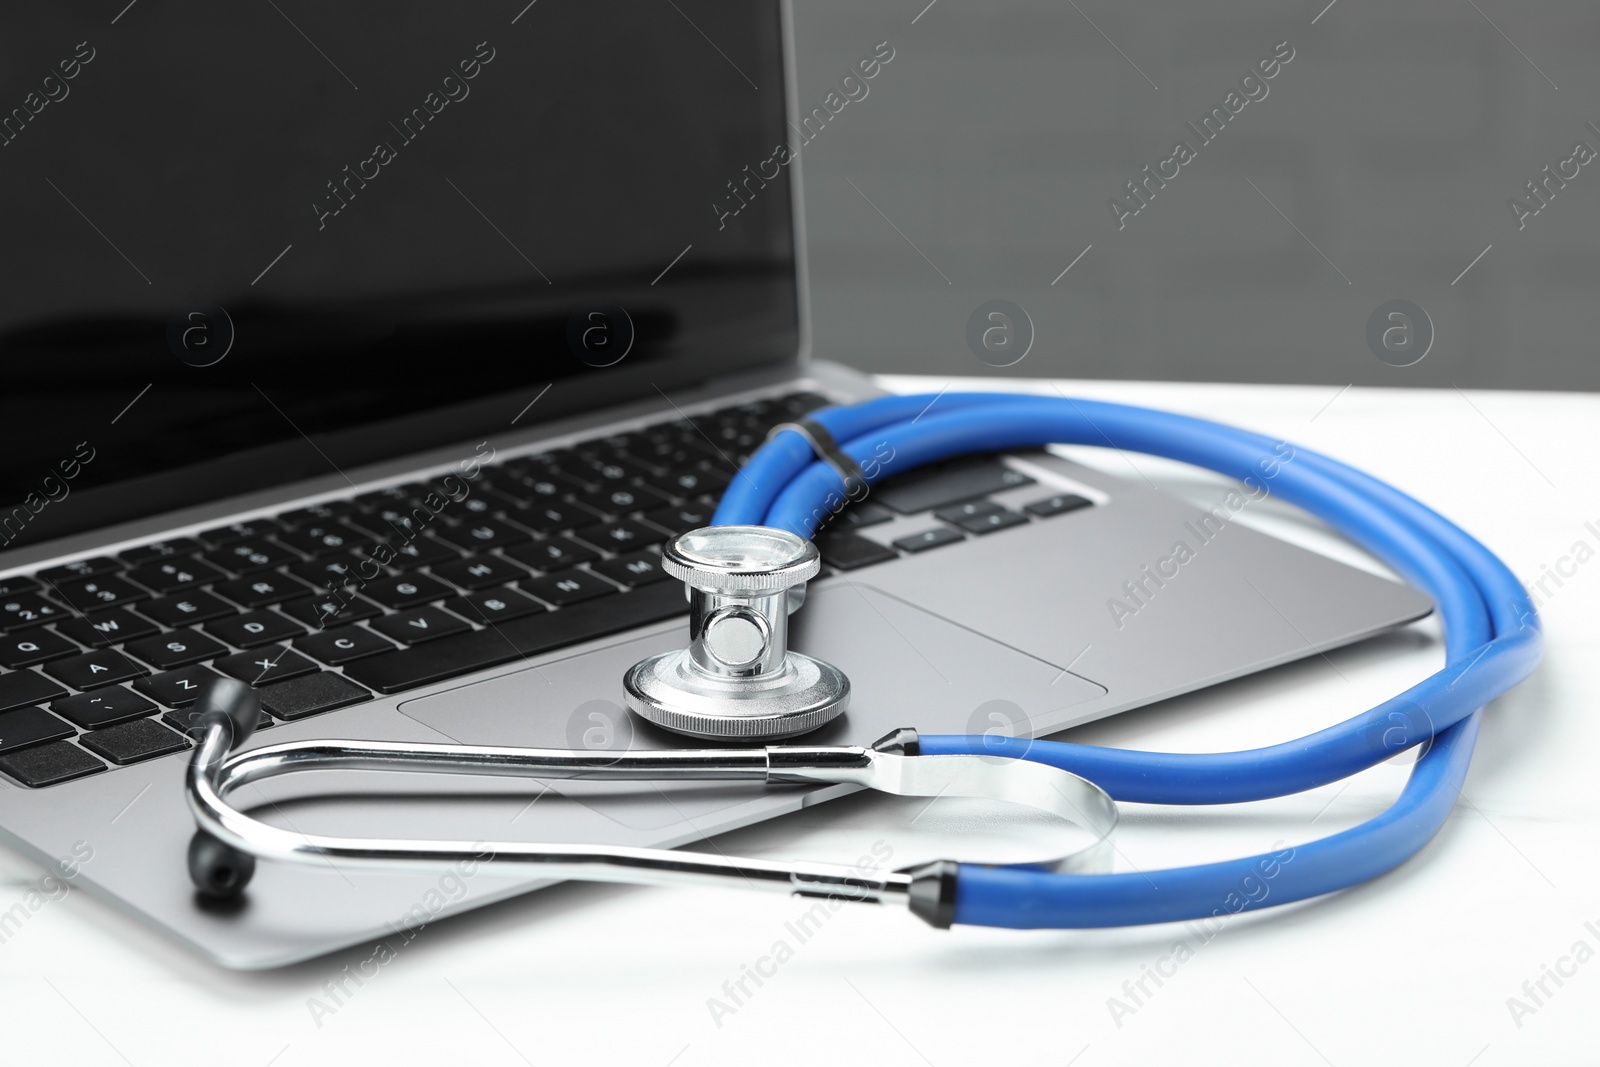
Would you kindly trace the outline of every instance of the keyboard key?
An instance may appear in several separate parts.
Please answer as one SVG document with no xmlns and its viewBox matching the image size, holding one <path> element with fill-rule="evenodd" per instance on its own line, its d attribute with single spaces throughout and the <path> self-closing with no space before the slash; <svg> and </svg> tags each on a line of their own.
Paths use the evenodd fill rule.
<svg viewBox="0 0 1600 1067">
<path fill-rule="evenodd" d="M 56 698 L 67 695 L 67 691 L 59 685 L 40 674 L 27 670 L 12 673 L 0 674 L 0 712 L 25 705 L 46 703 Z"/>
<path fill-rule="evenodd" d="M 544 467 L 519 475 L 508 465 L 509 478 L 505 486 L 496 481 L 496 487 L 516 497 L 523 497 L 538 503 L 555 503 L 570 494 L 589 492 L 594 487 Z"/>
<path fill-rule="evenodd" d="M 480 485 L 468 488 L 468 496 L 459 499 L 460 487 L 449 493 L 438 481 L 431 486 L 431 491 L 448 502 L 443 514 L 448 521 L 469 521 L 492 518 L 508 508 L 514 510 L 521 506 L 520 502 L 498 494 Z"/>
<path fill-rule="evenodd" d="M 657 434 L 652 437 L 648 432 L 630 447 L 630 453 L 640 461 L 658 468 L 657 474 L 673 472 L 698 470 L 713 452 L 685 447 L 680 437 L 669 434 Z"/>
<path fill-rule="evenodd" d="M 530 540 L 531 536 L 528 531 L 508 523 L 476 519 L 452 528 L 446 528 L 436 531 L 436 536 L 441 540 L 467 551 L 477 551 Z"/>
<path fill-rule="evenodd" d="M 33 578 L 23 575 L 13 575 L 0 578 L 0 597 L 9 596 L 25 592 L 37 592 L 40 587 L 39 582 Z"/>
<path fill-rule="evenodd" d="M 668 575 L 660 567 L 661 556 L 648 550 L 617 557 L 611 560 L 590 564 L 590 570 L 618 583 L 631 588 L 666 579 Z"/>
<path fill-rule="evenodd" d="M 452 505 L 457 515 L 467 521 L 472 521 L 480 517 L 487 518 L 498 515 L 509 514 L 513 516 L 525 508 L 525 504 L 520 499 L 479 486 L 472 489 L 470 496 Z"/>
<path fill-rule="evenodd" d="M 652 524 L 663 528 L 675 535 L 709 525 L 714 510 L 711 506 L 689 503 L 681 506 L 657 509 L 646 513 L 644 517 Z"/>
<path fill-rule="evenodd" d="M 24 707 L 0 713 L 0 755 L 30 746 L 74 736 L 75 731 L 64 721 L 38 707 Z"/>
<path fill-rule="evenodd" d="M 710 442 L 725 455 L 736 462 L 755 450 L 762 443 L 764 435 L 752 429 L 735 424 L 728 423 L 715 426 L 704 426 L 702 430 Z"/>
<path fill-rule="evenodd" d="M 284 646 L 269 646 L 248 652 L 242 652 L 216 660 L 213 666 L 220 671 L 255 686 L 259 686 L 317 671 L 317 665 L 299 653 Z"/>
<path fill-rule="evenodd" d="M 14 596 L 0 598 L 0 628 L 7 632 L 12 632 L 42 625 L 48 622 L 70 618 L 70 612 L 65 608 L 53 603 L 34 593 L 20 593 Z"/>
<path fill-rule="evenodd" d="M 623 433 L 581 442 L 573 447 L 574 452 L 586 457 L 601 458 L 624 453 L 636 444 L 644 442 L 643 438 L 637 433 Z"/>
<path fill-rule="evenodd" d="M 496 625 L 502 620 L 548 610 L 544 605 L 508 587 L 490 590 L 447 599 L 443 606 L 451 612 L 473 621 Z"/>
<path fill-rule="evenodd" d="M 548 572 L 568 568 L 584 562 L 600 559 L 599 554 L 565 538 L 559 537 L 533 543 L 513 546 L 505 550 L 505 555 L 536 569 Z"/>
<path fill-rule="evenodd" d="M 602 513 L 576 503 L 564 502 L 547 503 L 539 501 L 513 516 L 518 524 L 539 533 L 547 534 L 584 525 L 592 524 L 603 517 Z"/>
<path fill-rule="evenodd" d="M 368 493 L 368 498 L 375 498 L 385 493 L 393 494 L 388 498 L 398 502 L 402 496 L 415 504 L 426 504 L 428 494 L 433 493 L 442 498 L 447 494 L 438 492 L 437 487 L 426 482 L 406 482 L 405 485 L 393 485 L 385 490 L 378 490 L 378 494 Z M 355 508 L 363 507 L 362 498 L 355 498 Z M 377 507 L 371 501 L 365 507 Z"/>
<path fill-rule="evenodd" d="M 287 549 L 261 539 L 249 539 L 203 554 L 202 560 L 236 575 L 241 575 L 274 568 L 290 563 L 299 562 L 301 558 Z"/>
<path fill-rule="evenodd" d="M 89 693 L 82 693 L 58 698 L 51 703 L 50 709 L 84 729 L 94 729 L 138 718 L 156 711 L 156 705 L 145 698 L 121 686 L 111 686 Z"/>
<path fill-rule="evenodd" d="M 393 650 L 394 645 L 363 627 L 351 625 L 329 629 L 297 638 L 294 642 L 296 648 L 329 665 L 336 666 L 370 655 Z"/>
<path fill-rule="evenodd" d="M 897 558 L 896 552 L 864 537 L 850 533 L 839 532 L 822 534 L 815 540 L 826 564 L 842 570 L 848 570 Z"/>
<path fill-rule="evenodd" d="M 576 530 L 574 536 L 587 543 L 606 550 L 625 552 L 662 542 L 667 538 L 664 533 L 631 520 L 621 520 L 583 528 Z"/>
<path fill-rule="evenodd" d="M 341 500 L 330 500 L 282 513 L 276 517 L 278 522 L 284 526 L 292 528 L 309 523 L 323 523 L 330 522 L 351 514 L 356 510 L 354 504 Z"/>
<path fill-rule="evenodd" d="M 613 488 L 629 484 L 632 479 L 653 476 L 659 472 L 655 469 L 621 457 L 614 456 L 579 467 L 582 472 L 580 476 L 587 480 L 596 481 L 602 489 Z"/>
<path fill-rule="evenodd" d="M 38 578 L 52 585 L 65 581 L 69 581 L 117 571 L 121 569 L 120 562 L 109 557 L 95 557 L 87 559 L 72 561 L 62 565 L 54 566 L 38 572 Z"/>
<path fill-rule="evenodd" d="M 319 590 L 325 589 L 331 581 L 336 587 L 344 584 L 346 579 L 358 565 L 361 557 L 353 553 L 343 556 L 330 557 L 302 563 L 293 564 L 286 568 L 290 574 Z"/>
<path fill-rule="evenodd" d="M 277 540 L 313 558 L 348 552 L 353 548 L 370 544 L 372 540 L 370 536 L 354 528 L 338 523 L 318 523 L 306 525 L 295 530 L 278 534 Z"/>
<path fill-rule="evenodd" d="M 433 640 L 470 629 L 470 624 L 437 608 L 423 607 L 380 618 L 370 624 L 376 630 L 401 643 L 412 644 Z"/>
<path fill-rule="evenodd" d="M 193 703 L 197 699 L 203 684 L 220 676 L 205 666 L 195 665 L 143 678 L 134 683 L 134 688 L 145 695 L 169 708 L 181 708 Z"/>
<path fill-rule="evenodd" d="M 418 514 L 427 515 L 423 510 L 396 506 L 367 511 L 358 511 L 345 519 L 349 524 L 379 540 L 399 539 L 406 540 L 418 537 L 424 524 L 419 521 Z"/>
<path fill-rule="evenodd" d="M 646 487 L 636 486 L 614 486 L 575 498 L 577 502 L 602 514 L 610 516 L 621 515 L 670 504 L 669 496 Z"/>
<path fill-rule="evenodd" d="M 333 672 L 322 672 L 266 686 L 259 692 L 264 707 L 278 718 L 292 721 L 311 715 L 362 702 L 372 697 L 367 690 Z"/>
<path fill-rule="evenodd" d="M 1027 504 L 1023 509 L 1027 513 L 1041 517 L 1050 517 L 1093 505 L 1091 501 L 1077 494 L 1060 494 Z"/>
<path fill-rule="evenodd" d="M 418 537 L 404 543 L 392 546 L 388 564 L 398 569 L 409 569 L 430 565 L 461 557 L 460 550 L 427 537 Z M 375 551 L 367 553 L 381 560 L 385 558 Z"/>
<path fill-rule="evenodd" d="M 720 494 L 732 480 L 733 474 L 713 469 L 681 470 L 645 479 L 645 484 L 674 496 L 690 498 Z"/>
<path fill-rule="evenodd" d="M 452 595 L 454 591 L 437 580 L 425 575 L 412 574 L 389 578 L 381 578 L 362 585 L 362 593 L 369 598 L 392 609 L 404 608 Z"/>
<path fill-rule="evenodd" d="M 638 590 L 552 612 L 508 620 L 493 629 L 479 630 L 356 661 L 345 668 L 346 674 L 360 683 L 384 693 L 394 693 L 518 659 L 686 614 L 688 607 L 681 588 L 674 583 L 657 583 Z"/>
<path fill-rule="evenodd" d="M 129 642 L 123 646 L 124 651 L 160 670 L 169 670 L 226 654 L 229 650 L 215 639 L 193 630 L 183 628 Z"/>
<path fill-rule="evenodd" d="M 981 534 L 1028 523 L 1027 517 L 1019 513 L 1003 509 L 1002 509 L 959 521 L 957 525 L 970 532 Z"/>
<path fill-rule="evenodd" d="M 126 765 L 188 748 L 190 744 L 183 736 L 150 719 L 143 719 L 110 727 L 85 734 L 79 741 L 85 748 L 119 765 Z"/>
<path fill-rule="evenodd" d="M 312 629 L 321 629 L 327 626 L 348 624 L 381 615 L 381 610 L 377 606 L 359 597 L 342 598 L 330 596 L 324 596 L 291 601 L 280 606 L 279 610 Z"/>
<path fill-rule="evenodd" d="M 260 608 L 279 603 L 285 600 L 306 596 L 312 591 L 305 583 L 287 575 L 276 573 L 266 573 L 219 583 L 212 587 L 215 592 L 246 608 Z"/>
<path fill-rule="evenodd" d="M 67 741 L 59 741 L 25 749 L 0 758 L 0 770 L 25 785 L 31 787 L 42 787 L 77 778 L 106 769 L 106 765 Z"/>
<path fill-rule="evenodd" d="M 7 636 L 0 640 L 0 664 L 13 670 L 80 652 L 80 646 L 48 630 L 36 628 Z"/>
<path fill-rule="evenodd" d="M 198 720 L 200 714 L 197 708 L 168 710 L 161 717 L 161 721 L 172 729 L 192 738 L 198 739 L 204 731 Z M 255 728 L 258 731 L 269 728 L 275 724 L 273 719 L 263 711 L 259 716 Z"/>
<path fill-rule="evenodd" d="M 204 585 L 226 576 L 222 572 L 200 561 L 184 559 L 147 564 L 126 573 L 126 577 L 159 595 L 169 594 Z"/>
<path fill-rule="evenodd" d="M 155 624 L 134 614 L 127 608 L 114 608 L 107 611 L 98 612 L 79 618 L 70 618 L 57 624 L 57 629 L 63 634 L 80 644 L 93 648 L 101 647 L 155 632 L 159 629 Z M 144 606 L 148 609 L 157 602 L 153 601 Z"/>
<path fill-rule="evenodd" d="M 944 507 L 1002 490 L 1033 483 L 1033 479 L 1009 468 L 994 457 L 969 457 L 922 469 L 892 478 L 873 487 L 873 499 L 903 514 L 912 514 Z"/>
<path fill-rule="evenodd" d="M 935 510 L 935 517 L 946 522 L 958 524 L 966 520 L 979 517 L 1004 510 L 1002 506 L 990 500 L 979 499 Z"/>
<path fill-rule="evenodd" d="M 895 548 L 914 553 L 964 540 L 961 534 L 946 527 L 939 527 L 897 539 L 893 543 Z"/>
<path fill-rule="evenodd" d="M 229 648 L 206 634 L 192 629 L 179 629 L 141 638 L 124 644 L 124 651 L 149 664 L 159 671 L 169 671 L 229 653 Z M 63 680 L 73 684 L 70 679 L 63 676 Z M 87 688 L 83 684 L 77 688 Z"/>
<path fill-rule="evenodd" d="M 256 518 L 213 528 L 202 532 L 196 536 L 209 548 L 218 548 L 244 540 L 261 538 L 278 533 L 282 529 L 277 522 L 269 518 Z"/>
<path fill-rule="evenodd" d="M 109 606 L 135 602 L 149 598 L 150 594 L 115 575 L 103 575 L 88 579 L 61 583 L 55 587 L 60 596 L 80 611 L 87 612 Z"/>
<path fill-rule="evenodd" d="M 521 589 L 558 607 L 615 593 L 615 587 L 593 575 L 575 569 L 555 573 L 541 578 L 529 578 L 520 583 Z"/>
<path fill-rule="evenodd" d="M 304 633 L 304 627 L 293 621 L 268 610 L 260 610 L 211 622 L 205 628 L 208 633 L 233 646 L 246 649 L 299 636 Z"/>
<path fill-rule="evenodd" d="M 894 513 L 889 509 L 878 504 L 870 502 L 859 502 L 847 506 L 834 518 L 833 523 L 837 528 L 846 529 L 859 528 L 878 524 L 894 518 Z"/>
<path fill-rule="evenodd" d="M 208 619 L 217 619 L 225 614 L 234 614 L 238 609 L 206 592 L 193 592 L 175 597 L 160 597 L 139 605 L 139 610 L 161 624 L 177 627 L 195 622 L 204 622 Z"/>
<path fill-rule="evenodd" d="M 111 649 L 102 649 L 51 662 L 43 668 L 47 674 L 66 685 L 79 690 L 87 690 L 139 677 L 148 673 L 145 669 L 127 658 L 121 653 Z"/>
<path fill-rule="evenodd" d="M 493 556 L 479 556 L 438 565 L 432 568 L 432 573 L 442 579 L 464 589 L 474 590 L 507 583 L 528 576 L 525 569 L 502 558 Z"/>
<path fill-rule="evenodd" d="M 119 557 L 126 565 L 135 566 L 149 562 L 187 556 L 201 550 L 201 544 L 193 538 L 178 538 L 168 540 L 158 541 L 143 545 L 119 553 Z"/>
</svg>

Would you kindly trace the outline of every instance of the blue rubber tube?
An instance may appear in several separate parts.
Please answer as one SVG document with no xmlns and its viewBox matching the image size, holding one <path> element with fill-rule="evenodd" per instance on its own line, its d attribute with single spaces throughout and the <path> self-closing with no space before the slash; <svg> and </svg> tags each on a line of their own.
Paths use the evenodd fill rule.
<svg viewBox="0 0 1600 1067">
<path fill-rule="evenodd" d="M 1265 489 L 1327 521 L 1433 597 L 1446 630 L 1446 667 L 1426 680 L 1361 715 L 1298 740 L 1258 749 L 1210 754 L 1140 752 L 1036 740 L 971 736 L 923 736 L 923 752 L 1000 754 L 1052 764 L 1090 778 L 1121 801 L 1179 804 L 1235 803 L 1295 793 L 1346 777 L 1431 738 L 1398 800 L 1380 815 L 1339 834 L 1277 852 L 1167 870 L 1103 875 L 1060 875 L 1024 867 L 959 866 L 954 921 L 1015 928 L 1116 926 L 1204 918 L 1285 903 L 1343 889 L 1392 870 L 1422 848 L 1448 817 L 1468 768 L 1484 705 L 1529 675 L 1543 650 L 1538 618 L 1521 585 L 1497 557 L 1446 519 L 1396 489 L 1328 457 L 1260 435 L 1191 417 L 1104 402 L 990 394 L 889 397 L 812 414 L 862 467 L 868 484 L 955 455 L 1062 443 L 1105 446 L 1185 461 Z M 832 468 L 814 458 L 809 443 L 797 433 L 781 433 L 756 453 L 725 493 L 713 522 L 775 525 L 807 536 L 845 501 L 846 487 Z"/>
</svg>

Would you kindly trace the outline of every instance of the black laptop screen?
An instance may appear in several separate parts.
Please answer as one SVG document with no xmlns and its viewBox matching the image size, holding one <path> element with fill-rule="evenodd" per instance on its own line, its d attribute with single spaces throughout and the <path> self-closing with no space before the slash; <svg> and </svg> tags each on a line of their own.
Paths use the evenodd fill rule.
<svg viewBox="0 0 1600 1067">
<path fill-rule="evenodd" d="M 141 0 L 121 3 L 9 5 L 0 21 L 0 549 L 293 480 L 662 390 L 794 355 L 799 343 L 779 4 L 746 0 L 512 0 L 494 3 Z"/>
</svg>

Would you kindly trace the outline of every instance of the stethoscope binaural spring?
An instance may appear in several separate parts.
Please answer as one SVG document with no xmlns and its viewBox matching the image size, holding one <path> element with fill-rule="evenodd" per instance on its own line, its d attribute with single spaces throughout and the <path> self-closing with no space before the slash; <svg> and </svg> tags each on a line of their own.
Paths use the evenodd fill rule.
<svg viewBox="0 0 1600 1067">
<path fill-rule="evenodd" d="M 199 827 L 189 850 L 189 871 L 198 891 L 211 898 L 237 897 L 252 879 L 257 859 L 412 870 L 446 869 L 466 859 L 483 860 L 543 878 L 663 885 L 719 885 L 902 906 L 938 928 L 951 925 L 957 863 L 942 860 L 884 874 L 866 874 L 844 865 L 764 861 L 688 851 L 601 845 L 344 838 L 287 831 L 261 821 L 229 804 L 227 795 L 249 783 L 306 770 L 357 770 L 550 779 L 755 781 L 776 785 L 850 784 L 898 796 L 982 798 L 1027 806 L 1089 831 L 1093 841 L 1030 865 L 1042 870 L 1084 872 L 1107 869 L 1118 808 L 1102 789 L 1076 775 L 1046 764 L 973 755 L 923 755 L 915 730 L 897 730 L 871 746 L 770 745 L 762 748 L 603 752 L 335 740 L 291 742 L 229 754 L 249 737 L 261 711 L 258 694 L 243 682 L 220 678 L 209 683 L 191 718 L 201 734 L 186 776 L 188 802 Z"/>
</svg>

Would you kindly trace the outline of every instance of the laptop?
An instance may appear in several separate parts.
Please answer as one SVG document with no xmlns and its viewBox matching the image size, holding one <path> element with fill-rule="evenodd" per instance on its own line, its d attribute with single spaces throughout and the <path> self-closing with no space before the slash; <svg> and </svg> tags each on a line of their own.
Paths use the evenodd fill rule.
<svg viewBox="0 0 1600 1067">
<path fill-rule="evenodd" d="M 787 6 L 774 0 L 462 5 L 211 5 L 195 1 L 133 5 L 109 21 L 48 4 L 7 14 L 1 190 L 13 208 L 0 264 L 0 839 L 210 959 L 233 969 L 283 965 L 516 895 L 543 883 L 485 862 L 422 874 L 263 862 L 242 901 L 218 907 L 195 895 L 183 859 L 194 828 L 181 785 L 192 742 L 184 710 L 208 676 L 233 676 L 258 685 L 266 712 L 252 745 L 324 737 L 596 749 L 693 747 L 624 710 L 623 671 L 686 640 L 685 595 L 658 567 L 662 542 L 708 522 L 719 494 L 776 423 L 879 392 L 868 378 L 808 351 L 800 173 L 806 140 L 788 52 Z M 1040 452 L 971 457 L 883 482 L 818 535 L 826 566 L 797 617 L 792 646 L 840 666 L 853 680 L 850 710 L 807 741 L 867 743 L 893 728 L 1038 736 L 1343 645 L 1426 615 L 1421 593 L 1250 530 L 1238 515 L 1260 497 L 1246 486 L 1207 509 Z M 276 826 L 331 834 L 679 846 L 846 792 L 730 783 L 539 783 L 328 771 L 241 789 L 237 801 Z M 852 77 L 867 85 L 883 61 L 865 41 Z"/>
</svg>

